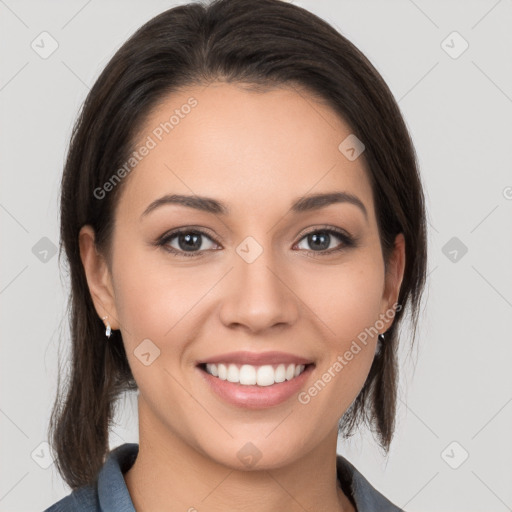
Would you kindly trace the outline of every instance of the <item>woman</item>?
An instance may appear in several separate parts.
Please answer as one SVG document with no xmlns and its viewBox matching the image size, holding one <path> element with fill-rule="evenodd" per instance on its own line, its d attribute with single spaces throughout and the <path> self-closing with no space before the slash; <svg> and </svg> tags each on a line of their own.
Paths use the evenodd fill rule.
<svg viewBox="0 0 512 512">
<path fill-rule="evenodd" d="M 59 471 L 73 491 L 47 511 L 156 511 L 281 510 L 391 511 L 400 510 L 373 487 L 356 468 L 336 452 L 339 433 L 348 436 L 366 421 L 384 449 L 390 450 L 396 405 L 398 328 L 408 308 L 415 333 L 426 270 L 426 226 L 423 193 L 413 146 L 395 100 L 378 72 L 354 46 L 328 24 L 302 8 L 277 0 L 217 0 L 208 5 L 190 4 L 170 9 L 146 23 L 115 54 L 89 93 L 74 130 L 62 181 L 61 238 L 68 259 L 71 279 L 72 360 L 69 387 L 56 400 L 49 429 Z M 118 397 L 128 390 L 138 390 L 139 443 L 126 443 L 109 453 L 109 431 Z"/>
</svg>

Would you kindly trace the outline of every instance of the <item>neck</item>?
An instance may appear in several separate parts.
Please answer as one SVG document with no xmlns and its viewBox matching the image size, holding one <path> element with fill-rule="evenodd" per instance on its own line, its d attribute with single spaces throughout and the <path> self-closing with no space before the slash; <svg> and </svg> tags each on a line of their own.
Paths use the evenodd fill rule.
<svg viewBox="0 0 512 512">
<path fill-rule="evenodd" d="M 333 430 L 325 440 L 311 452 L 302 454 L 287 465 L 268 469 L 241 470 L 218 463 L 203 452 L 186 443 L 177 435 L 162 426 L 156 427 L 153 422 L 150 429 L 141 415 L 139 396 L 139 450 L 137 458 L 133 465 L 123 476 L 135 508 L 138 512 L 198 512 L 219 512 L 248 509 L 254 512 L 321 510 L 336 512 L 356 512 L 354 507 L 339 486 L 336 471 L 336 454 L 337 428 Z"/>
</svg>

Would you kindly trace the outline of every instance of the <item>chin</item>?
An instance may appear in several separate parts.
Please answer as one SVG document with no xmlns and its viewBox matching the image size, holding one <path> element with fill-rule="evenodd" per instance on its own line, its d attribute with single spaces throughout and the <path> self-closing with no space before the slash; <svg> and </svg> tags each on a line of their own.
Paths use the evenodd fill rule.
<svg viewBox="0 0 512 512">
<path fill-rule="evenodd" d="M 285 466 L 293 462 L 301 452 L 298 446 L 293 446 L 283 442 L 276 438 L 272 440 L 260 434 L 253 437 L 248 436 L 244 439 L 230 440 L 229 445 L 217 444 L 219 451 L 212 452 L 210 443 L 205 454 L 214 461 L 225 466 L 235 470 L 252 471 L 267 470 L 274 469 Z"/>
</svg>

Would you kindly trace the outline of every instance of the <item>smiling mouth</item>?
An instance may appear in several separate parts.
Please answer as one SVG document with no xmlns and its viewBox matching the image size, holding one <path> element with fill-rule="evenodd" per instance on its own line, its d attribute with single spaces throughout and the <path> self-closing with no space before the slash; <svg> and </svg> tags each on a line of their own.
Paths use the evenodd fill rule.
<svg viewBox="0 0 512 512">
<path fill-rule="evenodd" d="M 309 367 L 314 365 L 314 363 L 306 364 L 284 364 L 262 365 L 237 364 L 229 363 L 224 364 L 202 363 L 197 366 L 210 375 L 219 379 L 244 386 L 256 386 L 263 387 L 270 386 L 295 379 L 300 375 Z"/>
</svg>

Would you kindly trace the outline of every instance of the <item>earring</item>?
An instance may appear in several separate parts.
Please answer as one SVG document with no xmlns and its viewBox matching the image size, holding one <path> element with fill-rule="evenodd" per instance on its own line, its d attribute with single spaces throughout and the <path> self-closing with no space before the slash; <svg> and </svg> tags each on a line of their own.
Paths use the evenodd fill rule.
<svg viewBox="0 0 512 512">
<path fill-rule="evenodd" d="M 106 323 L 106 329 L 105 334 L 107 338 L 110 338 L 111 334 L 111 327 L 108 321 Z M 107 316 L 105 316 L 101 319 L 104 320 L 105 320 L 109 317 Z"/>
<path fill-rule="evenodd" d="M 376 348 L 376 350 L 375 354 L 379 356 L 382 350 L 382 346 L 385 340 L 385 337 L 383 333 L 379 333 L 378 338 L 378 342 Z"/>
</svg>

